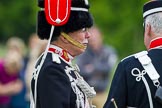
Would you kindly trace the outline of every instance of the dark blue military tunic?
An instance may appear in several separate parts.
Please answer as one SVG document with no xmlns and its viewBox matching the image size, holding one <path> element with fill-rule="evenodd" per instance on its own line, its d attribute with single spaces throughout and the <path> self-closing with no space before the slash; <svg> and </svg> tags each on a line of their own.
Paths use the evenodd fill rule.
<svg viewBox="0 0 162 108">
<path fill-rule="evenodd" d="M 153 102 L 153 107 L 156 108 L 162 108 L 162 104 L 161 104 L 154 99 L 155 93 L 158 87 L 154 86 L 153 82 L 148 75 L 148 74 L 143 71 L 144 69 L 138 59 L 137 59 L 133 56 L 131 56 L 124 59 L 119 63 L 114 76 L 110 90 L 108 98 L 104 106 L 104 108 L 115 108 L 115 106 L 113 102 L 111 102 L 112 97 L 113 98 L 118 108 L 150 108 L 150 105 L 148 96 L 146 88 L 146 85 L 145 85 L 143 80 L 142 79 L 143 76 L 144 78 L 148 84 L 148 86 L 150 89 L 151 94 L 151 98 Z M 161 77 L 160 76 L 159 80 L 162 87 L 162 49 L 152 49 L 148 51 L 148 55 L 151 59 L 154 66 L 158 73 Z M 135 69 L 136 67 L 136 70 L 133 75 L 131 70 Z"/>
<path fill-rule="evenodd" d="M 74 92 L 78 92 L 72 89 L 71 84 L 70 78 L 72 78 L 76 79 L 76 73 L 75 75 L 74 71 L 70 71 L 68 75 L 66 71 L 67 70 L 70 68 L 71 68 L 71 59 L 67 53 L 59 48 L 58 47 L 58 50 L 56 46 L 52 46 L 57 49 L 52 49 L 49 51 L 42 67 L 39 74 L 37 84 L 37 107 L 35 108 L 77 108 L 76 101 L 76 93 Z M 84 108 L 89 108 L 88 107 L 86 107 L 87 102 L 86 95 L 79 89 L 80 91 L 80 95 L 82 96 L 83 100 Z M 35 84 L 35 80 L 33 77 L 32 82 L 32 92 L 34 96 Z M 41 58 L 38 62 L 39 65 Z M 80 88 L 78 86 L 76 87 Z"/>
</svg>

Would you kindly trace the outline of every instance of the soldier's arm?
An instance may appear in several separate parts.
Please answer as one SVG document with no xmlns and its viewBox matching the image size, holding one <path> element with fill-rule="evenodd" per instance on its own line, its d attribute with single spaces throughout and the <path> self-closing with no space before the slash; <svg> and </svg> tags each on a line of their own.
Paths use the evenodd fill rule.
<svg viewBox="0 0 162 108">
<path fill-rule="evenodd" d="M 127 93 L 126 84 L 127 86 L 126 81 L 126 77 L 124 67 L 121 61 L 118 65 L 117 70 L 116 68 L 115 74 L 113 80 L 111 84 L 111 86 L 107 101 L 106 102 L 104 108 L 115 108 L 115 106 L 113 102 L 110 100 L 114 99 L 115 102 L 118 107 L 119 108 L 125 108 L 126 106 L 126 98 L 127 94 L 125 93 Z"/>
</svg>

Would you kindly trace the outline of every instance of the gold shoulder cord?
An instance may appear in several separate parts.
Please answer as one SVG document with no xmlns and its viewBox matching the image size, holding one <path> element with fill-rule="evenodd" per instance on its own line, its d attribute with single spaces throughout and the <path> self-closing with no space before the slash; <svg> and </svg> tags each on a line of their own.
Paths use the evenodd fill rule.
<svg viewBox="0 0 162 108">
<path fill-rule="evenodd" d="M 69 42 L 78 47 L 82 49 L 85 49 L 87 47 L 85 46 L 72 38 L 70 36 L 63 32 L 61 32 L 61 35 L 65 37 L 63 38 L 66 38 Z"/>
</svg>

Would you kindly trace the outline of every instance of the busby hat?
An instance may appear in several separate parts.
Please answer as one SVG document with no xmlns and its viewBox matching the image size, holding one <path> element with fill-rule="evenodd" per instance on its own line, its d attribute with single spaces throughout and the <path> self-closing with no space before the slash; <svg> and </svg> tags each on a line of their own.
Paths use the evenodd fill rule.
<svg viewBox="0 0 162 108">
<path fill-rule="evenodd" d="M 89 5 L 88 0 L 71 0 L 71 5 L 70 14 L 68 19 L 66 23 L 62 25 L 56 25 L 53 33 L 52 40 L 52 41 L 59 36 L 61 32 L 70 33 L 68 32 L 73 32 L 85 27 L 91 27 L 93 24 L 93 20 L 92 16 L 89 11 L 90 6 Z M 45 14 L 46 14 L 44 10 L 42 10 L 38 12 L 37 29 L 38 36 L 42 39 L 49 39 L 51 28 L 52 25 L 47 21 L 47 18 Z M 42 8 L 46 7 L 45 6 L 45 0 L 38 0 L 38 6 Z"/>
<path fill-rule="evenodd" d="M 162 12 L 162 1 L 160 0 L 154 0 L 150 1 L 145 4 L 144 3 L 143 10 L 143 18 L 145 18 L 150 15 L 158 12 Z"/>
</svg>

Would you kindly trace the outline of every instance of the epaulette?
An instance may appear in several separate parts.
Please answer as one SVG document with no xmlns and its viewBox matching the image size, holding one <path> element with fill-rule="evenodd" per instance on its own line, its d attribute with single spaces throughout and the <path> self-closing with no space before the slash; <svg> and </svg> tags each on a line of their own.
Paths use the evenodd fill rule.
<svg viewBox="0 0 162 108">
<path fill-rule="evenodd" d="M 137 58 L 147 55 L 149 53 L 146 51 L 142 51 L 140 52 L 139 52 L 135 54 L 134 53 L 135 58 Z"/>
<path fill-rule="evenodd" d="M 52 53 L 52 61 L 57 63 L 60 64 L 61 62 L 60 58 L 59 58 L 58 54 Z"/>
</svg>

